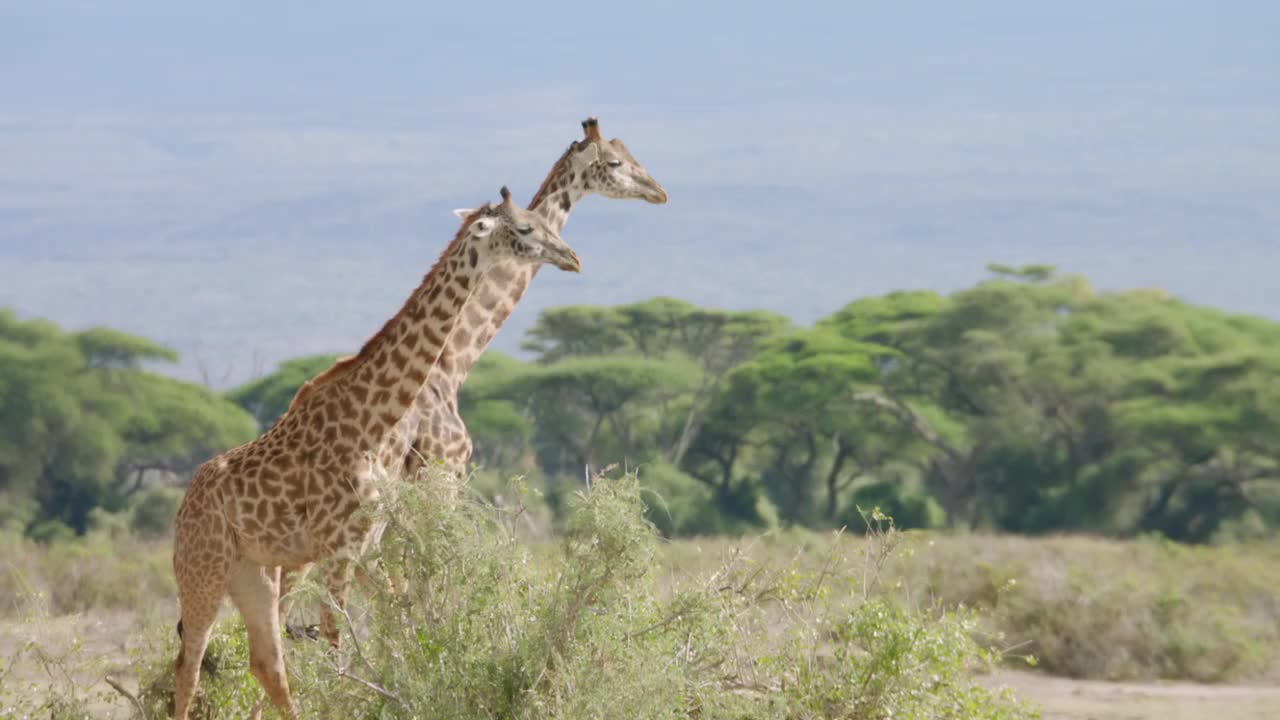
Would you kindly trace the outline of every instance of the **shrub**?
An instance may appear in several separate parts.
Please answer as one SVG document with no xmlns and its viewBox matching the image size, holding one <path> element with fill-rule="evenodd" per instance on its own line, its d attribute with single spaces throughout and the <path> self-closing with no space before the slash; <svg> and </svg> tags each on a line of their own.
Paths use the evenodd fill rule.
<svg viewBox="0 0 1280 720">
<path fill-rule="evenodd" d="M 881 568 L 899 554 L 900 534 L 879 526 L 865 553 L 846 554 L 847 544 L 830 543 L 819 565 L 757 563 L 748 553 L 733 552 L 713 571 L 673 583 L 661 564 L 659 539 L 636 477 L 599 478 L 569 498 L 563 534 L 555 545 L 531 544 L 521 537 L 518 502 L 498 508 L 467 496 L 453 509 L 438 501 L 435 483 L 400 484 L 372 511 L 388 525 L 379 551 L 363 563 L 375 580 L 366 597 L 340 617 L 345 649 L 335 656 L 314 642 L 290 646 L 291 684 L 304 716 L 382 718 L 743 718 L 902 717 L 1021 718 L 1031 715 L 1006 695 L 990 692 L 971 680 L 970 672 L 994 659 L 970 638 L 978 620 L 971 611 L 920 611 L 878 586 Z M 206 707 L 218 717 L 240 716 L 253 683 L 242 670 L 243 651 L 237 648 L 230 666 L 204 678 Z M 236 623 L 219 626 L 217 643 L 231 643 L 243 633 Z M 163 706 L 166 680 L 158 676 L 147 701 Z M 403 595 L 379 580 L 384 573 L 409 580 Z M 302 597 L 323 601 L 326 597 L 313 581 L 298 590 Z M 162 675 L 172 675 L 171 655 L 151 668 Z M 217 653 L 219 669 L 228 661 Z"/>
<path fill-rule="evenodd" d="M 27 494 L 7 492 L 0 492 L 0 533 L 23 533 L 38 510 L 38 505 L 34 499 Z"/>
<path fill-rule="evenodd" d="M 88 517 L 87 534 L 92 536 L 97 541 L 117 542 L 127 540 L 130 535 L 130 516 L 122 512 L 111 512 L 103 508 L 99 507 L 90 511 Z"/>
<path fill-rule="evenodd" d="M 139 537 L 152 539 L 171 536 L 175 516 L 184 493 L 179 488 L 157 487 L 146 492 L 133 508 L 130 520 L 130 529 Z"/>
<path fill-rule="evenodd" d="M 656 460 L 645 464 L 637 471 L 647 509 L 646 516 L 664 536 L 735 534 L 760 524 L 752 506 L 738 507 L 743 503 L 718 503 L 707 485 L 665 461 Z M 757 497 L 753 494 L 749 499 L 753 503 Z"/>
<path fill-rule="evenodd" d="M 1280 669 L 1280 608 L 1275 591 L 1280 585 L 1280 554 L 1264 545 L 1228 547 L 1187 546 L 1155 538 L 1124 542 L 1078 537 L 1045 538 L 929 536 L 933 539 L 913 563 L 900 566 L 904 581 L 952 606 L 975 606 L 985 611 L 987 629 L 1035 654 L 1048 672 L 1075 677 L 1127 680 L 1163 678 L 1214 682 L 1230 679 L 1274 677 Z"/>
<path fill-rule="evenodd" d="M 38 523 L 31 527 L 28 533 L 32 540 L 42 544 L 49 545 L 60 544 L 70 542 L 76 538 L 76 533 L 71 527 L 59 520 L 47 520 Z"/>
<path fill-rule="evenodd" d="M 0 616 L 53 616 L 111 608 L 146 609 L 160 601 L 171 602 L 175 593 L 168 547 L 125 538 L 114 541 L 93 531 L 87 536 L 50 545 L 39 545 L 29 540 L 14 538 L 1 539 L 0 549 L 7 561 L 0 564 Z"/>
<path fill-rule="evenodd" d="M 936 528 L 945 525 L 945 514 L 935 500 L 926 495 L 903 492 L 901 483 L 892 481 L 878 481 L 858 487 L 852 494 L 850 507 L 841 515 L 841 523 L 857 533 L 866 530 L 866 525 L 857 507 L 878 507 L 886 514 L 894 518 L 896 526 L 903 529 Z"/>
</svg>

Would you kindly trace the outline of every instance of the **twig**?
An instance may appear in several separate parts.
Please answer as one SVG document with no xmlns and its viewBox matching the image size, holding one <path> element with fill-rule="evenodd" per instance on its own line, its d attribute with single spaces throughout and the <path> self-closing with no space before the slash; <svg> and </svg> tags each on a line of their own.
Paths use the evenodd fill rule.
<svg viewBox="0 0 1280 720">
<path fill-rule="evenodd" d="M 337 673 L 339 677 L 341 677 L 351 680 L 384 697 L 396 703 L 402 707 L 407 707 L 403 700 L 395 694 L 373 683 L 351 673 L 346 669 L 339 669 Z"/>
<path fill-rule="evenodd" d="M 134 707 L 142 720 L 150 720 L 143 705 L 135 695 L 109 676 L 104 676 L 103 681 L 118 693 L 128 700 Z"/>
<path fill-rule="evenodd" d="M 835 540 L 829 553 L 823 568 L 819 575 L 813 591 L 815 599 L 817 596 L 826 578 L 831 572 L 832 565 L 834 564 L 835 556 L 839 549 L 838 544 L 840 538 L 845 531 L 846 526 L 842 526 L 835 534 Z"/>
<path fill-rule="evenodd" d="M 627 634 L 623 639 L 625 641 L 630 641 L 646 634 L 650 632 L 667 626 L 680 619 L 685 613 L 685 609 L 678 609 L 670 614 L 662 620 L 655 622 L 644 628 Z"/>
<path fill-rule="evenodd" d="M 340 607 L 337 603 L 332 601 L 332 597 L 330 597 L 332 605 L 343 618 L 346 622 L 352 639 L 352 645 L 359 660 L 367 667 L 371 666 L 364 654 L 358 637 L 357 631 L 351 618 L 349 613 L 345 607 Z M 338 669 L 340 675 L 344 673 L 346 669 L 340 668 Z"/>
</svg>

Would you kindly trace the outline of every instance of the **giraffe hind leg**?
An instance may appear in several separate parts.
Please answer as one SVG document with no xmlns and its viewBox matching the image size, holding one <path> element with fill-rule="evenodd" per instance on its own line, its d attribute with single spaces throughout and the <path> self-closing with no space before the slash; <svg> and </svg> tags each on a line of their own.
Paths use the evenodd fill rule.
<svg viewBox="0 0 1280 720">
<path fill-rule="evenodd" d="M 206 600 L 184 599 L 182 613 L 183 617 L 179 651 L 175 666 L 175 718 L 186 720 L 198 686 L 200 670 L 217 613 L 219 602 Z"/>
<path fill-rule="evenodd" d="M 324 583 L 332 602 L 336 607 L 338 612 L 344 611 L 352 579 L 351 559 L 335 555 L 324 569 Z M 321 607 L 320 634 L 334 648 L 340 647 L 340 636 L 335 609 L 327 603 Z"/>
<path fill-rule="evenodd" d="M 316 640 L 322 637 L 335 648 L 340 646 L 340 635 L 333 606 L 325 603 L 319 608 L 320 623 L 316 625 L 288 624 L 285 619 L 292 608 L 293 600 L 284 596 L 286 592 L 302 580 L 313 567 L 313 563 L 296 568 L 296 573 L 282 567 L 280 614 L 280 623 L 290 638 Z M 335 558 L 321 566 L 326 589 L 338 607 L 344 610 L 351 583 L 353 579 L 370 590 L 376 589 L 376 580 L 366 572 L 362 566 L 354 565 L 347 559 Z"/>
<path fill-rule="evenodd" d="M 178 586 L 181 615 L 177 628 L 180 639 L 180 647 L 175 664 L 175 719 L 186 720 L 198 686 L 200 671 L 214 623 L 225 591 L 229 560 L 226 556 L 201 557 L 208 563 L 199 565 L 191 561 L 185 549 L 190 547 L 195 531 L 180 526 L 175 538 L 175 577 Z"/>
<path fill-rule="evenodd" d="M 294 640 L 307 639 L 314 640 L 318 638 L 318 626 L 288 622 L 288 617 L 297 599 L 289 595 L 295 587 L 305 579 L 314 566 L 313 562 L 294 567 L 281 567 L 281 574 L 279 622 L 289 637 Z"/>
</svg>

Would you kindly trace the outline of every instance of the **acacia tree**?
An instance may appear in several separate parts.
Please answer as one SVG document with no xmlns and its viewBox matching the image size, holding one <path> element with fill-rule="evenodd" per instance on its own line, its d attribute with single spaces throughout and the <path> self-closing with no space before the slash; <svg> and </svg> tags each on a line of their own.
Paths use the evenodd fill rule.
<svg viewBox="0 0 1280 720">
<path fill-rule="evenodd" d="M 605 308 L 574 306 L 544 311 L 523 347 L 538 352 L 540 363 L 551 363 L 565 358 L 609 355 L 638 356 L 654 360 L 688 361 L 700 371 L 683 395 L 666 395 L 663 399 L 670 404 L 660 408 L 665 416 L 681 420 L 664 424 L 663 451 L 669 463 L 679 466 L 702 427 L 713 398 L 730 371 L 753 355 L 760 342 L 785 330 L 790 322 L 782 315 L 761 311 L 730 311 L 702 308 L 678 299 L 660 297 L 641 302 Z"/>
<path fill-rule="evenodd" d="M 656 298 L 646 302 L 620 306 L 615 310 L 623 322 L 621 330 L 643 356 L 658 358 L 676 355 L 692 360 L 701 371 L 696 384 L 687 400 L 683 419 L 668 446 L 667 459 L 678 467 L 701 428 L 713 397 L 730 371 L 752 356 L 762 342 L 783 332 L 790 325 L 786 317 L 763 311 L 728 311 L 699 308 L 689 303 L 668 298 Z"/>
<path fill-rule="evenodd" d="M 477 457 L 490 466 L 577 477 L 584 465 L 628 460 L 651 466 L 666 494 L 689 502 L 668 528 L 713 528 L 711 506 L 732 520 L 754 520 L 765 492 L 791 522 L 826 524 L 857 520 L 847 513 L 852 502 L 898 502 L 899 509 L 924 505 L 921 487 L 944 508 L 949 525 L 1030 533 L 1085 529 L 1120 534 L 1152 530 L 1193 542 L 1262 522 L 1280 523 L 1280 425 L 1275 416 L 1280 403 L 1280 324 L 1186 305 L 1153 290 L 1097 294 L 1081 279 L 1044 266 L 992 267 L 994 278 L 946 297 L 928 292 L 900 292 L 854 301 L 810 329 L 779 336 L 779 316 L 707 310 L 666 298 L 608 308 L 563 308 L 545 312 L 528 344 L 542 355 L 532 365 L 489 352 L 461 391 L 459 407 L 476 441 Z M 267 378 L 236 393 L 269 423 L 313 369 L 299 365 L 293 377 Z M 103 377 L 130 371 L 107 352 L 93 369 Z M 50 328 L 28 326 L 13 332 L 38 337 Z M 705 485 L 684 493 L 681 483 Z"/>
<path fill-rule="evenodd" d="M 620 320 L 614 308 L 590 306 L 563 306 L 542 311 L 536 323 L 526 332 L 522 348 L 535 354 L 539 363 L 548 364 L 571 357 L 613 354 L 629 350 L 626 336 L 619 330 Z"/>
<path fill-rule="evenodd" d="M 785 517 L 793 521 L 834 523 L 841 513 L 841 497 L 857 481 L 877 473 L 893 458 L 910 454 L 907 435 L 855 403 L 854 391 L 877 378 L 877 358 L 894 354 L 890 348 L 848 339 L 827 328 L 816 328 L 769 341 L 756 356 L 735 370 L 716 404 L 714 420 L 706 430 L 707 442 L 695 443 L 691 459 L 716 463 L 720 470 L 716 483 L 721 492 L 732 482 L 732 469 L 746 440 L 754 435 L 763 486 L 780 506 Z"/>
<path fill-rule="evenodd" d="M 6 504 L 4 524 L 21 526 L 30 522 L 59 521 L 80 532 L 85 529 L 90 511 L 96 507 L 119 508 L 140 486 L 144 472 L 153 468 L 184 475 L 213 453 L 253 437 L 254 421 L 236 406 L 198 385 L 176 381 L 141 369 L 143 363 L 173 361 L 176 353 L 147 340 L 102 328 L 70 333 L 41 320 L 21 321 L 10 311 L 0 311 L 0 493 Z"/>
<path fill-rule="evenodd" d="M 1110 464 L 1108 478 L 1138 497 L 1138 509 L 1131 521 L 1133 531 L 1157 531 L 1176 539 L 1199 542 L 1210 539 L 1223 523 L 1254 512 L 1274 516 L 1280 504 L 1280 382 L 1280 343 L 1274 328 L 1261 328 L 1263 332 L 1222 332 L 1226 318 L 1205 324 L 1207 311 L 1170 304 L 1165 310 L 1186 320 L 1180 328 L 1195 348 L 1166 346 L 1160 356 L 1147 360 L 1129 387 L 1127 397 L 1117 404 L 1117 425 L 1126 445 Z M 1214 328 L 1212 337 L 1195 331 L 1197 326 Z"/>
<path fill-rule="evenodd" d="M 647 457 L 654 432 L 639 432 L 645 428 L 651 429 L 662 420 L 656 410 L 663 400 L 686 391 L 693 380 L 693 370 L 685 364 L 634 357 L 577 357 L 538 367 L 533 367 L 495 384 L 489 391 L 492 395 L 522 402 L 536 424 L 535 442 L 542 466 L 555 476 L 573 474 L 603 458 L 608 460 Z"/>
<path fill-rule="evenodd" d="M 1158 292 L 1142 291 L 1096 295 L 1081 278 L 1055 275 L 1050 267 L 995 268 L 997 278 L 956 294 L 926 313 L 898 313 L 894 305 L 921 307 L 920 297 L 891 296 L 853 303 L 827 322 L 850 338 L 878 340 L 901 354 L 881 360 L 878 387 L 861 391 L 854 398 L 895 418 L 934 449 L 924 467 L 952 526 L 987 524 L 1010 531 L 1037 532 L 1085 527 L 1120 532 L 1156 530 L 1181 539 L 1204 540 L 1225 520 L 1267 510 L 1276 471 L 1275 430 L 1265 400 L 1275 392 L 1275 369 L 1264 360 L 1280 354 L 1280 325 L 1184 305 Z"/>
<path fill-rule="evenodd" d="M 1009 479 L 996 458 L 1016 448 L 1040 447 L 1049 435 L 1050 418 L 1062 410 L 1051 397 L 1061 394 L 1045 381 L 1053 374 L 1045 370 L 1056 362 L 1057 327 L 1076 305 L 1088 300 L 1093 292 L 1077 277 L 1056 278 L 1049 269 L 1039 265 L 1017 270 L 994 266 L 998 278 L 944 299 L 928 293 L 899 293 L 874 301 L 852 303 L 826 322 L 847 337 L 874 340 L 894 349 L 897 355 L 880 357 L 876 388 L 859 391 L 852 398 L 893 417 L 934 451 L 921 464 L 953 527 L 970 527 L 998 521 L 1001 514 L 1020 515 L 1024 507 L 1001 513 L 1002 490 L 1022 486 L 1027 478 Z"/>
<path fill-rule="evenodd" d="M 533 421 L 523 410 L 524 403 L 509 389 L 511 382 L 529 369 L 526 364 L 512 357 L 491 349 L 481 356 L 468 378 L 459 390 L 458 409 L 472 438 L 474 450 L 473 461 L 483 466 L 506 472 L 526 472 L 536 467 L 536 460 L 532 457 Z"/>
</svg>

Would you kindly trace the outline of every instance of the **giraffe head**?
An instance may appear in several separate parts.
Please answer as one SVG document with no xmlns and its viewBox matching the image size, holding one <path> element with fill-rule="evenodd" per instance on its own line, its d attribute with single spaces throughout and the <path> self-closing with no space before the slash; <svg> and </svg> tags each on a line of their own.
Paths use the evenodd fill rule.
<svg viewBox="0 0 1280 720">
<path fill-rule="evenodd" d="M 616 199 L 641 199 L 654 204 L 665 204 L 668 199 L 666 191 L 631 154 L 620 139 L 605 140 L 600 131 L 597 118 L 591 117 L 582 122 L 585 138 L 572 144 L 567 154 L 573 171 L 581 176 L 584 190 Z"/>
<path fill-rule="evenodd" d="M 565 271 L 581 272 L 581 262 L 577 254 L 539 214 L 519 207 L 513 201 L 509 189 L 504 185 L 500 191 L 502 198 L 501 203 L 485 205 L 475 210 L 454 210 L 455 214 L 464 219 L 464 238 L 475 250 L 473 264 L 482 269 L 500 259 L 514 259 L 536 264 L 547 263 Z"/>
</svg>

